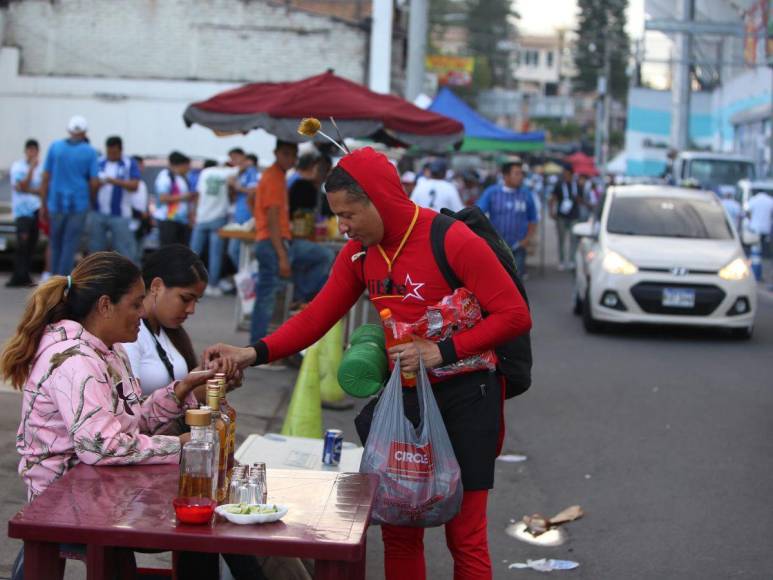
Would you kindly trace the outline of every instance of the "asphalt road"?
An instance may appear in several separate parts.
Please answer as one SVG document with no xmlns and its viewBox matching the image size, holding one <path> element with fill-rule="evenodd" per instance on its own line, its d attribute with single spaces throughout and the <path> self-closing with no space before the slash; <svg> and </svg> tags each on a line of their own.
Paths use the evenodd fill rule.
<svg viewBox="0 0 773 580">
<path fill-rule="evenodd" d="M 570 277 L 554 273 L 527 283 L 534 309 L 535 376 L 532 391 L 507 403 L 507 450 L 528 455 L 527 463 L 499 465 L 489 513 L 492 551 L 497 578 L 539 577 L 538 572 L 507 569 L 505 562 L 546 557 L 571 559 L 580 563 L 578 570 L 552 574 L 585 579 L 680 579 L 773 578 L 773 553 L 770 538 L 773 533 L 773 503 L 770 498 L 773 464 L 773 293 L 761 289 L 756 331 L 751 342 L 734 341 L 721 332 L 664 328 L 622 329 L 596 336 L 585 335 L 580 320 L 570 313 Z M 548 516 L 572 504 L 580 504 L 588 515 L 566 526 L 569 542 L 558 548 L 531 547 L 503 534 L 510 519 L 538 511 Z"/>
</svg>

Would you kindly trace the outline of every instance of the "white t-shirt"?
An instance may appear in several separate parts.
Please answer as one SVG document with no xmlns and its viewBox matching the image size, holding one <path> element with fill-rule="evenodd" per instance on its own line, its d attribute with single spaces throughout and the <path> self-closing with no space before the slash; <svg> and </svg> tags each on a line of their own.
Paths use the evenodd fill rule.
<svg viewBox="0 0 773 580">
<path fill-rule="evenodd" d="M 41 204 L 41 200 L 40 196 L 32 193 L 24 192 L 17 190 L 17 185 L 28 177 L 30 166 L 24 158 L 13 163 L 10 173 L 12 193 L 12 210 L 14 218 L 25 217 L 32 217 L 35 212 L 39 210 Z M 30 185 L 32 189 L 38 189 L 41 184 L 43 166 L 39 163 L 36 167 L 33 173 Z"/>
<path fill-rule="evenodd" d="M 411 200 L 421 206 L 429 208 L 438 211 L 442 208 L 447 208 L 453 211 L 459 211 L 465 207 L 456 188 L 452 183 L 442 180 L 429 178 L 420 180 L 417 184 L 411 196 Z"/>
<path fill-rule="evenodd" d="M 155 341 L 147 325 L 143 321 L 141 325 L 137 340 L 132 343 L 122 343 L 129 358 L 134 376 L 139 379 L 143 395 L 148 395 L 160 388 L 167 387 L 172 381 L 167 370 L 158 352 Z M 174 373 L 174 380 L 181 380 L 188 374 L 189 370 L 183 357 L 174 346 L 162 328 L 156 338 L 172 364 Z"/>
<path fill-rule="evenodd" d="M 227 180 L 231 176 L 237 174 L 238 169 L 227 167 L 208 167 L 200 173 L 197 184 L 198 200 L 196 214 L 196 222 L 199 223 L 211 221 L 216 219 L 226 217 L 229 209 L 229 200 Z"/>
<path fill-rule="evenodd" d="M 771 235 L 771 231 L 773 219 L 773 196 L 763 192 L 755 195 L 749 200 L 748 204 L 750 227 L 755 233 L 762 235 Z"/>
<path fill-rule="evenodd" d="M 131 209 L 144 213 L 148 212 L 149 208 L 149 195 L 146 183 L 141 178 L 138 184 L 138 188 L 131 197 Z M 139 219 L 132 219 L 130 222 L 130 227 L 131 231 L 137 231 L 141 225 Z"/>
<path fill-rule="evenodd" d="M 165 221 L 174 221 L 180 223 L 188 223 L 188 202 L 161 202 L 155 197 L 155 208 L 153 216 L 156 220 Z M 179 175 L 174 175 L 174 182 L 172 182 L 172 172 L 167 169 L 163 169 L 156 178 L 154 188 L 156 196 L 167 195 L 171 194 L 175 191 L 181 195 L 189 193 L 189 186 L 186 178 Z"/>
</svg>

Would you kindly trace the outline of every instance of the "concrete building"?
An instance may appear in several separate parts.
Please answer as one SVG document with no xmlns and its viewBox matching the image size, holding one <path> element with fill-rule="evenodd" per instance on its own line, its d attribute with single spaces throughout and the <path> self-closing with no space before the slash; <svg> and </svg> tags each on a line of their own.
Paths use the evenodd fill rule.
<svg viewBox="0 0 773 580">
<path fill-rule="evenodd" d="M 538 93 L 546 96 L 569 95 L 571 88 L 570 80 L 574 73 L 571 58 L 563 30 L 551 35 L 520 35 L 517 40 L 517 47 L 512 53 L 511 59 L 513 74 L 518 89 L 524 92 Z"/>
<path fill-rule="evenodd" d="M 5 169 L 20 155 L 24 139 L 36 137 L 45 149 L 51 140 L 63 137 L 69 116 L 82 113 L 89 121 L 92 141 L 100 147 L 107 135 L 123 135 L 127 152 L 163 156 L 175 148 L 194 156 L 217 157 L 236 144 L 257 152 L 264 162 L 271 159 L 274 139 L 260 130 L 243 137 L 218 138 L 200 127 L 185 128 L 181 115 L 187 104 L 244 82 L 297 80 L 334 68 L 338 75 L 367 84 L 369 28 L 344 16 L 324 15 L 324 2 L 315 2 L 312 11 L 268 0 L 123 0 L 118 4 L 111 0 L 26 0 L 0 3 L 0 125 L 4 133 L 0 145 L 0 169 Z"/>
<path fill-rule="evenodd" d="M 693 88 L 688 100 L 689 115 L 687 149 L 700 148 L 714 151 L 739 153 L 754 159 L 759 175 L 773 175 L 773 67 L 773 51 L 768 40 L 767 55 L 761 3 L 757 0 L 695 0 L 694 22 L 697 27 L 717 25 L 721 33 L 696 32 L 691 39 L 689 62 L 693 64 L 689 77 Z M 636 176 L 660 175 L 666 166 L 666 156 L 673 139 L 672 133 L 674 98 L 671 91 L 657 91 L 636 87 L 629 94 L 625 152 L 627 173 Z M 674 3 L 664 0 L 646 0 L 645 10 L 653 20 L 647 28 L 672 26 L 676 15 Z M 645 37 L 643 67 L 669 65 L 675 70 L 684 63 L 676 43 L 672 61 L 665 63 L 649 57 L 647 44 L 650 34 L 658 34 L 659 43 L 672 41 L 676 34 L 669 33 L 668 39 L 653 31 Z"/>
</svg>

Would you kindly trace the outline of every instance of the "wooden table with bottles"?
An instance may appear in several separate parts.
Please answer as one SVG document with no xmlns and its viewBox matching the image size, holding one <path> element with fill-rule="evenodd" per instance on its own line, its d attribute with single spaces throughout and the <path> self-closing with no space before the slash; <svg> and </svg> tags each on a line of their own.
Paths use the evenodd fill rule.
<svg viewBox="0 0 773 580">
<path fill-rule="evenodd" d="M 368 474 L 307 471 L 268 470 L 268 502 L 289 505 L 289 512 L 278 522 L 256 525 L 235 525 L 217 516 L 207 525 L 185 525 L 177 522 L 172 503 L 178 489 L 178 465 L 107 467 L 78 465 L 20 511 L 9 521 L 8 536 L 25 541 L 25 580 L 48 580 L 62 577 L 59 553 L 59 543 L 78 543 L 87 545 L 87 579 L 92 580 L 110 578 L 114 569 L 116 549 L 120 548 L 268 555 L 315 559 L 315 579 L 365 579 L 366 535 L 377 485 L 377 477 Z"/>
</svg>

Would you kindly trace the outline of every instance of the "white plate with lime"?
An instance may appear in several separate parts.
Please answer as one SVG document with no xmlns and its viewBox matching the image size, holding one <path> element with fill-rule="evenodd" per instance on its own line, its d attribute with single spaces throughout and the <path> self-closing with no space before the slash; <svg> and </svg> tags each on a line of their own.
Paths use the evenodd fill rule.
<svg viewBox="0 0 773 580">
<path fill-rule="evenodd" d="M 225 504 L 221 505 L 216 508 L 216 513 L 233 523 L 242 525 L 268 523 L 278 521 L 288 513 L 288 507 L 280 504 L 251 504 L 241 503 L 239 504 Z"/>
</svg>

